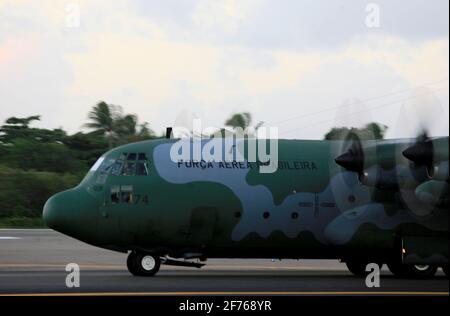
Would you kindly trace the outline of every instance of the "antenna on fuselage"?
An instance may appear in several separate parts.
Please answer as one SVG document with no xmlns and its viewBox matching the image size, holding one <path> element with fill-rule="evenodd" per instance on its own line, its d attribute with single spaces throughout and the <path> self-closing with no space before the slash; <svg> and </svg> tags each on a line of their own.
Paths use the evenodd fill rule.
<svg viewBox="0 0 450 316">
<path fill-rule="evenodd" d="M 166 130 L 166 139 L 172 139 L 173 137 L 173 131 L 172 127 L 167 127 Z"/>
</svg>

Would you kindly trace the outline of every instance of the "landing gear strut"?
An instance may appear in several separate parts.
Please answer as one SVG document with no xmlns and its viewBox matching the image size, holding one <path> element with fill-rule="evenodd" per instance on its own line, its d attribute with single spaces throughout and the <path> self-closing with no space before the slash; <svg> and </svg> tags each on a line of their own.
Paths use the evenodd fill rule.
<svg viewBox="0 0 450 316">
<path fill-rule="evenodd" d="M 154 276 L 158 272 L 160 267 L 161 261 L 160 257 L 149 253 L 131 251 L 127 259 L 127 267 L 130 273 L 136 276 Z"/>
</svg>

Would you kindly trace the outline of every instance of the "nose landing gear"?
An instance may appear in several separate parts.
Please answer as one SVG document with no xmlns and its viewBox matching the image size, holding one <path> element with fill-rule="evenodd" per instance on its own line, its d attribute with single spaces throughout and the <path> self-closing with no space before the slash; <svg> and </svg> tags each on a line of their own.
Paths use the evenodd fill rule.
<svg viewBox="0 0 450 316">
<path fill-rule="evenodd" d="M 136 276 L 153 276 L 159 271 L 160 267 L 161 261 L 160 257 L 149 253 L 142 253 L 131 251 L 127 259 L 127 267 L 130 273 Z"/>
<path fill-rule="evenodd" d="M 172 266 L 178 266 L 200 268 L 206 264 L 195 262 L 183 261 L 170 259 L 167 257 L 160 257 L 160 256 L 150 252 L 144 252 L 132 250 L 129 254 L 127 260 L 127 267 L 130 273 L 135 276 L 141 276 L 150 277 L 155 275 L 159 271 L 161 264 Z"/>
</svg>

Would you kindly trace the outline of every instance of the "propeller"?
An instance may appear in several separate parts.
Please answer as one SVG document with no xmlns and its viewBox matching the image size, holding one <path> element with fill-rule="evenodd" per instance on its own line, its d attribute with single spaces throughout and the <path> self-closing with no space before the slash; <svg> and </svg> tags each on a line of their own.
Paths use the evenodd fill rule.
<svg viewBox="0 0 450 316">
<path fill-rule="evenodd" d="M 426 130 L 423 130 L 416 139 L 415 143 L 411 146 L 406 149 L 402 152 L 403 156 L 409 160 L 420 166 L 425 166 L 431 170 L 433 164 L 434 158 L 434 147 L 432 142 L 430 139 Z"/>
<path fill-rule="evenodd" d="M 430 138 L 425 129 L 417 138 L 414 144 L 411 145 L 402 152 L 403 156 L 412 162 L 416 168 L 426 167 L 428 179 L 417 186 L 414 191 L 415 196 L 424 203 L 432 207 L 437 207 L 446 208 L 449 204 L 449 187 L 448 183 L 449 179 L 448 156 L 448 138 Z"/>
<path fill-rule="evenodd" d="M 448 171 L 449 173 L 448 162 L 449 159 L 448 154 L 448 138 L 430 138 L 424 130 L 417 138 L 415 143 L 407 148 L 402 152 L 403 156 L 419 167 L 426 167 L 429 178 L 442 181 L 449 181 Z"/>
<path fill-rule="evenodd" d="M 341 140 L 339 148 L 336 149 L 338 153 L 334 159 L 337 164 L 347 170 L 356 173 L 361 177 L 364 173 L 365 166 L 367 162 L 367 158 L 372 155 L 371 150 L 367 148 L 365 143 L 363 147 L 363 139 L 374 139 L 373 134 L 371 130 L 367 128 L 368 124 L 374 122 L 370 109 L 366 106 L 364 102 L 358 99 L 347 99 L 338 110 L 336 114 L 335 124 L 340 130 L 339 137 Z"/>
<path fill-rule="evenodd" d="M 362 175 L 364 168 L 364 151 L 362 147 L 361 141 L 356 133 L 350 132 L 346 137 L 344 141 L 344 149 L 342 154 L 335 158 L 335 162 L 339 165 L 347 170 L 355 172 Z"/>
<path fill-rule="evenodd" d="M 340 166 L 349 171 L 357 173 L 361 184 L 380 189 L 388 189 L 399 190 L 401 199 L 411 213 L 420 217 L 425 217 L 432 213 L 437 206 L 448 205 L 448 176 L 449 172 L 448 161 L 448 138 L 431 138 L 430 135 L 439 133 L 436 117 L 442 119 L 447 116 L 441 115 L 443 112 L 437 97 L 426 91 L 428 98 L 414 98 L 414 102 L 408 103 L 403 105 L 398 124 L 394 127 L 397 131 L 398 140 L 376 141 L 364 141 L 374 139 L 363 134 L 350 133 L 344 140 L 335 161 Z M 418 136 L 412 141 L 403 139 L 407 137 L 411 137 L 411 133 Z M 426 95 L 421 91 L 415 95 L 421 96 Z M 404 134 L 408 132 L 408 136 Z"/>
</svg>

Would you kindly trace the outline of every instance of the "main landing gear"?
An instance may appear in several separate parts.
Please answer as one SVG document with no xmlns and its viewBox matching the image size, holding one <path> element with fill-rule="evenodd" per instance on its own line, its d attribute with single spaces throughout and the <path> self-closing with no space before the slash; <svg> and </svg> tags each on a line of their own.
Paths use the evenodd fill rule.
<svg viewBox="0 0 450 316">
<path fill-rule="evenodd" d="M 434 265 L 411 265 L 403 264 L 400 262 L 388 262 L 387 265 L 392 274 L 397 277 L 404 278 L 424 279 L 431 278 L 437 273 L 438 266 Z M 351 260 L 346 260 L 345 262 L 349 271 L 354 275 L 362 277 L 367 275 L 366 267 L 370 262 L 366 260 L 358 259 L 353 259 Z M 441 267 L 445 274 L 448 278 L 448 265 L 446 265 Z M 381 268 L 383 264 L 379 262 L 374 262 Z"/>
<path fill-rule="evenodd" d="M 436 273 L 438 267 L 434 265 L 409 265 L 398 263 L 388 263 L 388 268 L 395 276 L 404 278 L 408 278 L 425 279 L 433 277 Z"/>
</svg>

